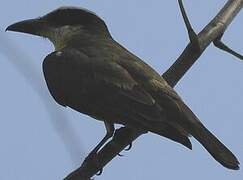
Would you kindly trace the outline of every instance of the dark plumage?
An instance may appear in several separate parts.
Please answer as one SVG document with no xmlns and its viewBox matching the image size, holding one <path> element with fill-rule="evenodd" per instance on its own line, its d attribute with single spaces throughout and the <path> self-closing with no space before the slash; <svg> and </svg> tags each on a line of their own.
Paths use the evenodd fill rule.
<svg viewBox="0 0 243 180">
<path fill-rule="evenodd" d="M 182 144 L 191 149 L 191 143 L 187 136 L 191 135 L 197 139 L 217 161 L 227 168 L 234 169 L 238 169 L 239 162 L 233 154 L 211 133 L 206 128 L 186 105 L 178 95 L 156 71 L 140 59 L 128 51 L 115 41 L 112 38 L 103 20 L 91 12 L 83 9 L 73 8 L 60 8 L 38 19 L 20 22 L 9 26 L 6 30 L 25 32 L 49 38 L 55 45 L 56 51 L 48 55 L 43 62 L 43 69 L 48 88 L 56 102 L 63 106 L 67 106 L 94 118 L 105 122 L 108 133 L 108 138 L 112 135 L 114 123 L 122 124 L 135 129 L 145 131 L 150 131 L 168 138 Z M 99 145 L 101 145 L 108 139 L 106 138 Z M 95 152 L 101 147 L 99 146 L 93 151 Z"/>
</svg>

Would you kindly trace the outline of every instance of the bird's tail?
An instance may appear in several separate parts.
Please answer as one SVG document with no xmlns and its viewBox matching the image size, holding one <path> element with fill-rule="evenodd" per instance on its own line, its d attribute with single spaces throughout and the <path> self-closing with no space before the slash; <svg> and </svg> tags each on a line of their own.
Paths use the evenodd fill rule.
<svg viewBox="0 0 243 180">
<path fill-rule="evenodd" d="M 214 158 L 216 160 L 225 167 L 227 168 L 236 170 L 239 169 L 239 162 L 232 152 L 222 143 L 203 125 L 192 111 L 181 101 L 179 104 L 180 108 L 183 112 L 182 114 L 186 116 L 183 121 L 182 120 L 181 126 L 188 130 L 190 134 L 198 140 L 205 148 Z"/>
</svg>

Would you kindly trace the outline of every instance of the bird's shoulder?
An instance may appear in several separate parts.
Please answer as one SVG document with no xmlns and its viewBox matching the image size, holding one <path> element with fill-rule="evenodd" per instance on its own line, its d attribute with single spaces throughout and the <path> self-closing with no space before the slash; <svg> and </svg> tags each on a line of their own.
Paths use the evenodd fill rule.
<svg viewBox="0 0 243 180">
<path fill-rule="evenodd" d="M 114 61 L 111 61 L 103 56 L 104 57 L 96 57 L 86 53 L 78 49 L 72 48 L 67 48 L 60 51 L 53 52 L 46 57 L 44 62 L 50 62 L 47 64 L 56 63 L 56 66 L 62 66 L 62 71 L 74 75 L 76 72 L 77 76 L 83 74 L 85 78 L 92 78 L 95 80 L 99 80 L 114 84 L 125 89 L 131 89 L 137 83 L 125 69 Z"/>
<path fill-rule="evenodd" d="M 115 92 L 113 93 L 119 93 L 125 96 L 141 103 L 150 105 L 154 104 L 154 100 L 151 95 L 141 88 L 138 83 L 130 74 L 127 70 L 120 65 L 114 61 L 105 58 L 105 57 L 99 58 L 85 54 L 85 53 L 77 49 L 68 48 L 61 51 L 50 53 L 45 59 L 43 63 L 43 69 L 47 83 L 51 87 L 54 83 L 61 82 L 72 82 L 76 81 L 76 84 L 87 83 L 94 85 L 97 84 L 97 88 L 103 86 L 101 87 L 112 88 Z M 51 92 L 53 89 L 49 88 Z M 58 87 L 55 84 L 54 87 Z"/>
</svg>

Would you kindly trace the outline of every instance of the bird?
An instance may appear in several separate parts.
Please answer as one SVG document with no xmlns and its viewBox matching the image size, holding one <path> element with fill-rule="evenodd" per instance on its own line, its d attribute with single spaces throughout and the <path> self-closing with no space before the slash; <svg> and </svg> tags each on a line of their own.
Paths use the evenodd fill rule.
<svg viewBox="0 0 243 180">
<path fill-rule="evenodd" d="M 94 154 L 113 136 L 115 130 L 114 125 L 119 124 L 137 131 L 144 133 L 151 132 L 181 144 L 192 150 L 192 146 L 189 137 L 193 136 L 211 155 L 214 159 L 227 168 L 235 170 L 239 169 L 239 162 L 233 153 L 210 132 L 184 102 L 174 89 L 169 85 L 163 77 L 145 62 L 114 40 L 109 31 L 105 21 L 93 12 L 83 8 L 65 6 L 56 9 L 40 17 L 26 20 L 15 23 L 7 27 L 5 31 L 12 31 L 26 33 L 46 38 L 53 43 L 55 50 L 46 56 L 42 65 L 45 80 L 50 93 L 56 102 L 63 107 L 68 107 L 87 115 L 96 120 L 104 122 L 106 130 L 106 135 L 91 152 Z"/>
</svg>

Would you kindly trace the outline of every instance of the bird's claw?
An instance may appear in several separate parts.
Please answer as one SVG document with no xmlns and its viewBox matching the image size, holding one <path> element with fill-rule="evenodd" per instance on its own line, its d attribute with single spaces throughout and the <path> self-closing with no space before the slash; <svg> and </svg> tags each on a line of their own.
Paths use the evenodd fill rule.
<svg viewBox="0 0 243 180">
<path fill-rule="evenodd" d="M 126 151 L 129 151 L 132 147 L 132 143 L 130 143 L 127 148 L 123 149 Z M 123 157 L 125 155 L 123 155 L 119 153 L 118 152 L 118 156 Z"/>
<path fill-rule="evenodd" d="M 130 143 L 127 148 L 123 149 L 126 151 L 129 151 L 132 147 L 132 143 Z"/>
<path fill-rule="evenodd" d="M 119 153 L 118 152 L 118 156 L 123 157 L 125 155 L 123 155 Z"/>
<path fill-rule="evenodd" d="M 100 176 L 103 172 L 103 168 L 102 168 L 95 174 L 98 176 Z"/>
</svg>

